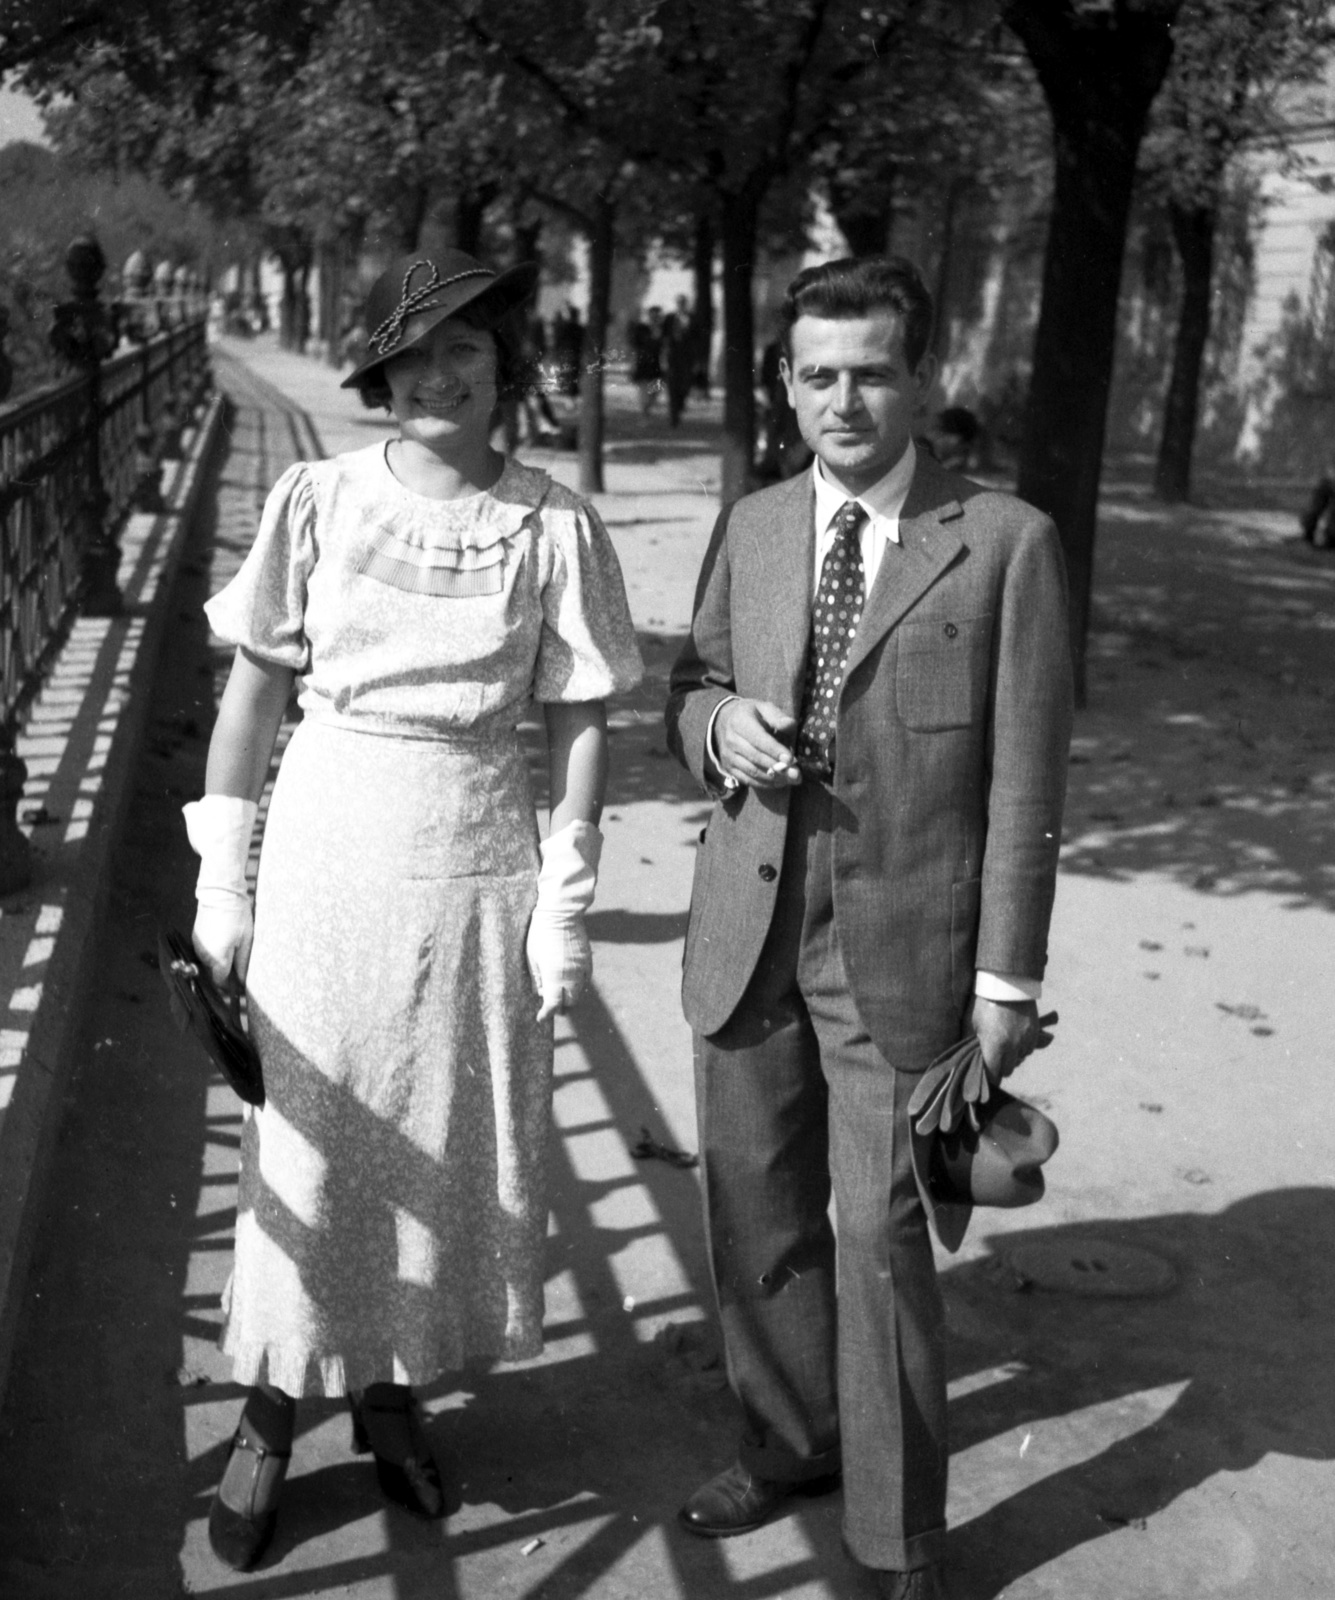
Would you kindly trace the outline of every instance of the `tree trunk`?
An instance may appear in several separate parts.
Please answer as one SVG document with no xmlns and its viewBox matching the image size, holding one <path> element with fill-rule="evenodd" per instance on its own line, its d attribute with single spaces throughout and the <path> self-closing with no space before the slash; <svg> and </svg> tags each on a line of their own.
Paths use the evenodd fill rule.
<svg viewBox="0 0 1335 1600">
<path fill-rule="evenodd" d="M 710 391 L 710 369 L 714 328 L 713 277 L 715 250 L 715 235 L 712 215 L 703 211 L 696 219 L 693 243 L 692 261 L 694 292 L 694 334 L 697 344 L 695 355 L 701 393 L 707 397 Z"/>
<path fill-rule="evenodd" d="M 951 276 L 954 262 L 956 227 L 959 204 L 966 187 L 966 181 L 956 175 L 947 185 L 941 220 L 941 233 L 934 287 L 934 301 L 935 319 L 932 340 L 932 350 L 943 363 L 949 357 L 948 318 L 948 305 Z"/>
<path fill-rule="evenodd" d="M 280 308 L 279 342 L 282 349 L 291 351 L 297 347 L 298 305 L 297 263 L 286 256 L 279 256 L 283 284 Z"/>
<path fill-rule="evenodd" d="M 454 228 L 455 248 L 478 257 L 481 249 L 483 226 L 487 209 L 496 195 L 496 186 L 485 185 L 480 189 L 471 189 L 460 193 L 455 202 Z"/>
<path fill-rule="evenodd" d="M 404 253 L 411 253 L 419 250 L 421 233 L 430 207 L 430 188 L 425 184 L 415 184 L 403 192 L 398 210 L 400 250 Z"/>
<path fill-rule="evenodd" d="M 344 296 L 345 256 L 343 242 L 341 238 L 323 248 L 321 262 L 321 302 L 320 317 L 325 362 L 336 369 L 341 366 L 342 344 L 342 312 Z"/>
<path fill-rule="evenodd" d="M 1169 0 L 1134 11 L 1120 6 L 1097 17 L 1045 0 L 1015 0 L 1005 8 L 1005 18 L 1021 38 L 1040 78 L 1053 119 L 1056 168 L 1053 208 L 1045 254 L 1041 309 L 1033 347 L 1033 367 L 1021 446 L 1018 493 L 1055 519 L 1065 553 L 1070 587 L 1070 637 L 1078 704 L 1086 697 L 1086 659 L 1101 462 L 1113 361 L 1122 258 L 1137 157 L 1148 109 L 1172 58 L 1171 22 L 1178 7 Z"/>
<path fill-rule="evenodd" d="M 296 283 L 297 290 L 296 309 L 295 348 L 298 353 L 305 353 L 309 337 L 311 321 L 311 305 L 309 289 L 310 257 L 305 255 L 297 268 Z"/>
<path fill-rule="evenodd" d="M 723 357 L 724 410 L 723 419 L 724 436 L 721 463 L 721 502 L 727 507 L 752 488 L 755 428 L 753 279 L 759 206 L 764 186 L 756 181 L 738 194 L 723 195 L 721 239 L 722 251 L 724 348 Z"/>
<path fill-rule="evenodd" d="M 1184 207 L 1170 200 L 1169 219 L 1183 274 L 1183 291 L 1176 332 L 1171 375 L 1166 395 L 1154 482 L 1155 495 L 1168 502 L 1183 502 L 1190 497 L 1192 457 L 1198 418 L 1200 374 L 1211 325 L 1211 283 L 1218 212 L 1215 206 Z"/>
<path fill-rule="evenodd" d="M 255 331 L 269 332 L 271 327 L 268 306 L 268 301 L 263 289 L 263 264 L 262 255 L 258 252 L 250 258 L 248 269 L 249 285 L 249 307 L 258 325 Z"/>
<path fill-rule="evenodd" d="M 513 227 L 514 248 L 513 253 L 515 264 L 541 261 L 540 243 L 542 231 L 542 221 L 540 217 L 536 221 L 525 223 L 516 221 Z"/>
<path fill-rule="evenodd" d="M 603 458 L 604 424 L 604 369 L 611 300 L 615 204 L 604 196 L 597 197 L 587 233 L 589 252 L 589 296 L 580 379 L 578 459 L 580 492 L 588 495 L 604 491 Z"/>
<path fill-rule="evenodd" d="M 893 214 L 892 183 L 888 180 L 864 187 L 856 187 L 850 190 L 830 186 L 828 196 L 832 215 L 852 255 L 860 257 L 882 255 L 887 251 Z"/>
</svg>

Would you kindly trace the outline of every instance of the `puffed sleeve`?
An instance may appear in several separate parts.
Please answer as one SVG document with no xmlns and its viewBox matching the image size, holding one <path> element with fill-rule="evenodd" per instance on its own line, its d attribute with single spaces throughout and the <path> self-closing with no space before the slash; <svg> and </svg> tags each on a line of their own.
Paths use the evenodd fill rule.
<svg viewBox="0 0 1335 1600">
<path fill-rule="evenodd" d="M 307 465 L 299 462 L 281 476 L 267 498 L 254 542 L 236 576 L 204 606 L 212 631 L 225 642 L 244 647 L 258 657 L 304 672 L 310 668 L 310 652 L 304 629 L 307 581 L 315 561 L 315 503 Z"/>
<path fill-rule="evenodd" d="M 581 500 L 568 508 L 553 509 L 546 519 L 553 542 L 552 570 L 542 594 L 543 622 L 534 676 L 533 697 L 540 702 L 573 702 L 599 700 L 636 686 L 644 671 L 628 608 L 621 571 L 611 540 L 596 511 Z"/>
</svg>

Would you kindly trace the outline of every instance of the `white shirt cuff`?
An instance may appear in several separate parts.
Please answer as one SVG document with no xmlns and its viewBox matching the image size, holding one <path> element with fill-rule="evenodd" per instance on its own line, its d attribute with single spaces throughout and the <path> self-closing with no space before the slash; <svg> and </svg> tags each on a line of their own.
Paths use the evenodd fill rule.
<svg viewBox="0 0 1335 1600">
<path fill-rule="evenodd" d="M 1041 997 L 1042 986 L 1040 981 L 1014 975 L 996 973 L 979 968 L 975 975 L 975 995 L 995 1001 L 1036 1001 Z"/>
<path fill-rule="evenodd" d="M 736 695 L 728 695 L 718 703 L 712 712 L 707 724 L 705 742 L 705 755 L 707 764 L 711 764 L 721 778 L 725 776 L 719 760 L 714 736 L 717 719 L 723 707 L 740 697 Z"/>
</svg>

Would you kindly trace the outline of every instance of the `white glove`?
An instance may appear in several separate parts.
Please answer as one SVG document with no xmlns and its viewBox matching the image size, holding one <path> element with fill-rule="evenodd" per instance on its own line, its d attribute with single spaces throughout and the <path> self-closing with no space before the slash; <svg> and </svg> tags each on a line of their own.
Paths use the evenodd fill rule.
<svg viewBox="0 0 1335 1600">
<path fill-rule="evenodd" d="M 253 913 L 246 878 L 246 863 L 258 808 L 256 802 L 221 794 L 209 794 L 182 807 L 189 841 L 201 860 L 196 889 L 198 908 L 192 935 L 194 949 L 220 988 L 234 967 L 239 979 L 245 980 L 253 938 Z"/>
<path fill-rule="evenodd" d="M 583 915 L 593 901 L 603 837 L 593 824 L 576 820 L 540 845 L 541 865 L 538 881 L 538 897 L 527 935 L 526 954 L 532 978 L 542 1000 L 537 1020 L 544 1020 L 562 1006 L 574 1004 L 582 994 L 592 971 L 592 954 Z"/>
</svg>

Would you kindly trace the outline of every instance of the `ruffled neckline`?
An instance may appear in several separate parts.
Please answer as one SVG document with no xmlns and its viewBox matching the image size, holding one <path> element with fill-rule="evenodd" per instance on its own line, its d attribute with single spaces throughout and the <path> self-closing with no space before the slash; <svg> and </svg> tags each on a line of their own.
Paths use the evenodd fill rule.
<svg viewBox="0 0 1335 1600">
<path fill-rule="evenodd" d="M 548 474 L 507 457 L 497 482 L 487 489 L 453 500 L 441 500 L 419 494 L 401 483 L 387 463 L 388 440 L 376 452 L 378 474 L 399 504 L 386 520 L 386 530 L 396 541 L 425 550 L 467 550 L 480 552 L 517 535 L 528 518 L 542 504 L 552 484 Z M 409 514 L 401 518 L 400 507 Z"/>
</svg>

